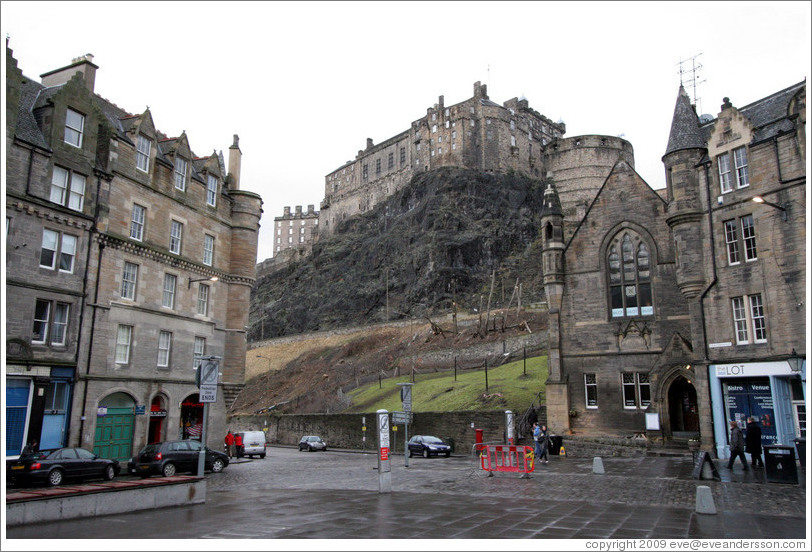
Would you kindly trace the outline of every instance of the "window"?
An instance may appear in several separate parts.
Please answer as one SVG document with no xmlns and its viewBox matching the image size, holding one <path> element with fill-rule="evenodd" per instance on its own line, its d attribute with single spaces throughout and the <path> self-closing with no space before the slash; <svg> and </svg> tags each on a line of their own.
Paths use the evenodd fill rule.
<svg viewBox="0 0 812 552">
<path fill-rule="evenodd" d="M 119 325 L 117 330 L 116 339 L 115 360 L 116 364 L 128 364 L 130 356 L 130 349 L 133 327 L 129 325 Z"/>
<path fill-rule="evenodd" d="M 209 285 L 204 284 L 200 284 L 198 289 L 197 308 L 197 313 L 206 316 L 208 315 Z"/>
<path fill-rule="evenodd" d="M 585 391 L 586 407 L 594 409 L 598 408 L 596 374 L 594 373 L 586 373 L 584 375 Z"/>
<path fill-rule="evenodd" d="M 729 154 L 727 153 L 718 156 L 718 166 L 720 181 L 721 193 L 727 193 L 732 191 L 732 187 L 730 169 L 730 163 Z"/>
<path fill-rule="evenodd" d="M 170 242 L 169 249 L 171 253 L 179 255 L 181 252 L 181 247 L 183 228 L 183 224 L 179 222 L 173 220 L 171 221 L 170 238 Z"/>
<path fill-rule="evenodd" d="M 736 173 L 736 180 L 737 188 L 749 187 L 748 166 L 746 148 L 743 146 L 733 150 Z"/>
<path fill-rule="evenodd" d="M 381 161 L 382 160 L 378 159 L 376 161 L 376 175 L 379 175 L 381 172 Z"/>
<path fill-rule="evenodd" d="M 649 316 L 654 314 L 650 265 L 650 256 L 648 248 L 645 243 L 636 236 L 633 239 L 631 233 L 624 233 L 621 238 L 614 240 L 609 248 L 608 259 L 609 292 L 610 298 L 610 311 L 612 317 L 637 316 Z"/>
<path fill-rule="evenodd" d="M 388 155 L 388 168 L 391 169 L 394 167 L 394 153 L 392 152 L 391 151 Z"/>
<path fill-rule="evenodd" d="M 138 170 L 145 172 L 149 172 L 149 166 L 151 146 L 151 141 L 143 135 L 139 134 L 137 140 L 136 165 Z"/>
<path fill-rule="evenodd" d="M 754 221 L 752 215 L 747 215 L 740 218 L 738 222 L 734 219 L 724 221 L 725 236 L 729 265 L 734 265 L 740 263 L 741 259 L 741 250 L 744 249 L 744 257 L 746 262 L 757 260 L 757 253 Z M 741 242 L 740 244 L 738 229 L 740 225 L 741 229 Z"/>
<path fill-rule="evenodd" d="M 176 157 L 175 162 L 174 177 L 175 175 L 174 184 L 175 188 L 181 191 L 185 191 L 185 187 L 187 171 L 187 161 L 180 157 Z"/>
<path fill-rule="evenodd" d="M 84 116 L 77 112 L 69 108 L 66 111 L 66 116 L 64 140 L 67 143 L 76 147 L 81 148 L 82 146 L 82 142 L 84 122 Z"/>
<path fill-rule="evenodd" d="M 168 367 L 170 358 L 172 335 L 172 333 L 167 331 L 160 331 L 158 346 L 158 354 L 157 367 Z"/>
<path fill-rule="evenodd" d="M 214 241 L 214 237 L 209 234 L 204 235 L 203 254 L 203 263 L 209 266 L 213 265 Z"/>
<path fill-rule="evenodd" d="M 122 277 L 121 297 L 130 300 L 135 300 L 138 270 L 138 265 L 130 262 L 125 262 Z"/>
<path fill-rule="evenodd" d="M 67 410 L 69 393 L 70 388 L 67 382 L 61 381 L 51 381 L 46 392 L 45 409 L 46 411 L 63 413 Z"/>
<path fill-rule="evenodd" d="M 362 177 L 364 180 L 368 179 L 368 164 L 364 164 L 362 168 Z"/>
<path fill-rule="evenodd" d="M 207 175 L 207 205 L 214 207 L 216 205 L 218 186 L 217 178 L 212 175 Z"/>
<path fill-rule="evenodd" d="M 406 160 L 405 151 L 405 147 L 401 147 L 400 150 L 400 164 L 403 165 L 405 164 Z"/>
<path fill-rule="evenodd" d="M 194 343 L 193 360 L 193 368 L 197 368 L 200 363 L 201 359 L 205 354 L 206 344 L 206 338 L 202 337 L 195 337 Z"/>
<path fill-rule="evenodd" d="M 753 343 L 764 343 L 767 341 L 766 326 L 766 322 L 761 294 L 753 294 L 755 295 L 735 297 L 732 298 L 732 311 L 737 344 L 741 345 L 750 343 L 750 336 L 753 335 Z"/>
<path fill-rule="evenodd" d="M 512 147 L 516 147 L 516 137 L 513 135 L 511 135 L 511 145 Z"/>
<path fill-rule="evenodd" d="M 650 381 L 648 373 L 632 373 L 628 372 L 622 374 L 622 379 L 624 408 L 628 409 L 639 408 L 645 408 L 649 406 L 651 402 L 650 387 Z"/>
<path fill-rule="evenodd" d="M 55 166 L 53 171 L 52 182 L 50 192 L 50 201 L 62 205 L 67 205 L 71 210 L 82 211 L 85 190 L 86 178 L 82 175 L 74 173 L 60 167 Z"/>
<path fill-rule="evenodd" d="M 43 344 L 58 345 L 62 346 L 66 344 L 69 308 L 69 304 L 38 299 L 35 304 L 32 343 Z"/>
<path fill-rule="evenodd" d="M 40 258 L 40 267 L 51 269 L 57 269 L 57 259 L 59 272 L 73 273 L 77 244 L 77 237 L 47 229 L 43 229 L 43 234 Z"/>
<path fill-rule="evenodd" d="M 172 309 L 174 308 L 174 302 L 177 278 L 174 274 L 165 274 L 164 279 L 163 289 L 162 306 Z"/>
<path fill-rule="evenodd" d="M 137 204 L 133 204 L 130 233 L 130 238 L 140 241 L 142 241 L 145 221 L 145 214 L 146 208 Z"/>
</svg>

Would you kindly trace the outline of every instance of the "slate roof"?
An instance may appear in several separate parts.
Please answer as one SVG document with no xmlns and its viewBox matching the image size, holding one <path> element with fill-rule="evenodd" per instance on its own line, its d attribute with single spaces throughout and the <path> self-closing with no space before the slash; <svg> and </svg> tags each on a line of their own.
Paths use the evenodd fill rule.
<svg viewBox="0 0 812 552">
<path fill-rule="evenodd" d="M 688 149 L 705 148 L 707 141 L 699 127 L 699 120 L 691 104 L 690 99 L 682 85 L 680 85 L 678 96 L 676 103 L 666 151 L 665 155 L 681 150 Z"/>
<path fill-rule="evenodd" d="M 791 131 L 795 128 L 793 123 L 788 116 L 788 107 L 791 100 L 801 89 L 805 87 L 805 80 L 738 109 L 740 113 L 748 119 L 754 128 L 754 134 L 752 143 L 760 142 L 785 132 Z M 716 119 L 703 125 L 701 129 L 706 140 L 710 138 Z"/>
<path fill-rule="evenodd" d="M 17 126 L 15 130 L 15 135 L 20 139 L 37 147 L 50 150 L 50 148 L 38 125 L 32 109 L 40 93 L 44 88 L 42 85 L 27 78 L 26 83 L 22 86 L 20 101 L 18 109 Z"/>
</svg>

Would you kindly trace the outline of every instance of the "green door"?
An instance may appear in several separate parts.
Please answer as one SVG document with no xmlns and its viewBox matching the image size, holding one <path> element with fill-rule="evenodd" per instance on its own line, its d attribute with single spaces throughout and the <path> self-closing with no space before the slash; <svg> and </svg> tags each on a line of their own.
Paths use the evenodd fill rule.
<svg viewBox="0 0 812 552">
<path fill-rule="evenodd" d="M 128 461 L 132 455 L 132 443 L 135 417 L 132 407 L 118 408 L 107 407 L 107 415 L 97 417 L 95 439 L 93 452 L 101 457 L 124 461 Z"/>
</svg>

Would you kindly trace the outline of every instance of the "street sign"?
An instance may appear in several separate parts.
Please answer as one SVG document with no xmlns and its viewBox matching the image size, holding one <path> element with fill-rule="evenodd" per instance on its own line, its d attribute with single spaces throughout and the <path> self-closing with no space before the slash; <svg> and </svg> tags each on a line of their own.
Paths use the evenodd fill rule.
<svg viewBox="0 0 812 552">
<path fill-rule="evenodd" d="M 398 383 L 397 385 L 401 387 L 401 395 L 402 405 L 403 411 L 408 412 L 412 411 L 412 390 L 411 388 L 413 384 L 409 383 Z"/>
<path fill-rule="evenodd" d="M 394 411 L 392 413 L 392 424 L 402 424 L 411 423 L 414 415 L 410 412 Z"/>
<path fill-rule="evenodd" d="M 212 403 L 217 402 L 217 384 L 201 384 L 200 388 L 199 397 L 201 403 Z"/>
</svg>

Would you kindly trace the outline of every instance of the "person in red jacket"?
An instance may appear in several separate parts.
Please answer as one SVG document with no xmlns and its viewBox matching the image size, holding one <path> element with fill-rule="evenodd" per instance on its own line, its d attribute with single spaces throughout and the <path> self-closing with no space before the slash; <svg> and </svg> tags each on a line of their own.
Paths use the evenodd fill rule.
<svg viewBox="0 0 812 552">
<path fill-rule="evenodd" d="M 235 441 L 234 436 L 230 430 L 229 430 L 224 440 L 229 458 L 232 458 L 234 455 L 234 449 Z"/>
<path fill-rule="evenodd" d="M 244 453 L 242 434 L 237 433 L 234 438 L 236 449 L 236 453 L 238 458 L 242 457 Z"/>
</svg>

